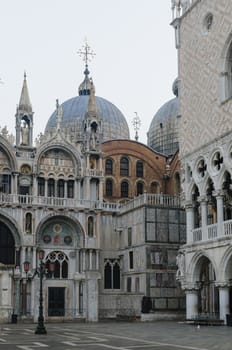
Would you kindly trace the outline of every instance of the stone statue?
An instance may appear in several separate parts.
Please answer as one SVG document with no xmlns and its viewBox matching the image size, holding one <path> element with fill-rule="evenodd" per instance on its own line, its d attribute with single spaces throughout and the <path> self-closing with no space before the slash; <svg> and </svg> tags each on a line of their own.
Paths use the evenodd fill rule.
<svg viewBox="0 0 232 350">
<path fill-rule="evenodd" d="M 26 218 L 26 226 L 25 224 L 26 228 L 26 233 L 31 233 L 31 228 L 32 224 L 31 220 L 32 222 L 31 214 L 29 213 L 27 213 Z"/>
<path fill-rule="evenodd" d="M 96 133 L 94 129 L 92 128 L 91 127 L 90 140 L 90 149 L 95 150 L 96 148 Z"/>
<path fill-rule="evenodd" d="M 190 4 L 190 0 L 181 0 L 182 11 L 184 12 L 189 8 Z"/>
<path fill-rule="evenodd" d="M 179 252 L 176 258 L 176 264 L 178 268 L 177 271 L 176 275 L 177 279 L 178 277 L 182 277 L 184 276 L 185 264 L 185 257 L 183 253 L 181 252 Z"/>
<path fill-rule="evenodd" d="M 24 146 L 28 145 L 29 141 L 29 130 L 27 125 L 25 121 L 24 120 L 23 126 L 21 128 L 21 145 L 25 145 Z"/>
</svg>

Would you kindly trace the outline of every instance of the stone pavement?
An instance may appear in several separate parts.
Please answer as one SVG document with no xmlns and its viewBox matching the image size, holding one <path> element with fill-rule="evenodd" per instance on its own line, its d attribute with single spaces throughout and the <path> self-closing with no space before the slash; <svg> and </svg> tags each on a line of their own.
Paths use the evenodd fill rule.
<svg viewBox="0 0 232 350">
<path fill-rule="evenodd" d="M 232 328 L 225 326 L 202 326 L 198 328 L 194 326 L 183 323 L 173 322 L 154 322 L 150 323 L 132 322 L 111 322 L 87 323 L 74 323 L 46 324 L 47 335 L 34 335 L 36 324 L 0 324 L 0 350 L 33 350 L 42 349 L 71 350 L 75 349 L 82 350 L 103 350 L 107 349 L 124 350 L 213 350 L 232 350 Z"/>
</svg>

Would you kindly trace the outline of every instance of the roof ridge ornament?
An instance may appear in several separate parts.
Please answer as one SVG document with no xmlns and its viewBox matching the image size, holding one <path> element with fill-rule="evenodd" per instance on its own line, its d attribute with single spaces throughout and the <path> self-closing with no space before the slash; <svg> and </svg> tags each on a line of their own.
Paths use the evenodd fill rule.
<svg viewBox="0 0 232 350">
<path fill-rule="evenodd" d="M 96 55 L 96 54 L 87 43 L 87 39 L 85 39 L 85 42 L 81 49 L 78 50 L 78 53 L 81 58 L 82 58 L 85 63 L 85 66 L 88 71 L 88 64 Z"/>
<path fill-rule="evenodd" d="M 172 20 L 173 20 L 182 16 L 188 9 L 192 4 L 193 2 L 193 0 L 171 0 L 172 6 L 171 5 L 172 13 Z"/>
<path fill-rule="evenodd" d="M 63 113 L 62 107 L 59 103 L 59 99 L 56 99 L 56 108 L 57 124 L 57 131 L 60 131 L 61 124 Z"/>
<path fill-rule="evenodd" d="M 19 106 L 18 104 L 18 109 L 23 111 L 25 112 L 32 113 L 32 106 L 30 101 L 28 89 L 27 82 L 27 78 L 26 71 L 24 71 L 24 76 L 23 85 L 20 97 Z"/>
<path fill-rule="evenodd" d="M 87 40 L 85 40 L 85 42 L 81 49 L 79 49 L 77 53 L 78 53 L 85 63 L 85 69 L 84 73 L 85 77 L 83 82 L 80 84 L 79 89 L 79 95 L 90 95 L 91 83 L 91 82 L 88 76 L 90 72 L 89 73 L 88 64 L 93 59 L 96 54 L 94 52 L 90 47 L 87 42 Z"/>
<path fill-rule="evenodd" d="M 139 138 L 138 131 L 139 130 L 141 125 L 141 121 L 137 113 L 138 112 L 134 112 L 136 116 L 132 119 L 132 123 L 134 128 L 135 134 L 135 139 L 137 142 Z"/>
</svg>

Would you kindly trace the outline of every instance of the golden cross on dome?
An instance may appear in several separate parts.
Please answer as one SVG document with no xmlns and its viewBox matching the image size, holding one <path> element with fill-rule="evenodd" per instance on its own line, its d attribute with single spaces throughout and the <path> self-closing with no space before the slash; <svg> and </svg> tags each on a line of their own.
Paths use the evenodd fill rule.
<svg viewBox="0 0 232 350">
<path fill-rule="evenodd" d="M 85 63 L 86 66 L 88 66 L 88 62 L 90 62 L 92 58 L 93 59 L 96 54 L 94 52 L 90 47 L 87 42 L 87 40 L 85 40 L 85 44 L 83 45 L 81 49 L 78 50 L 78 53 L 81 58 L 82 58 Z"/>
<path fill-rule="evenodd" d="M 134 127 L 135 133 L 135 140 L 138 141 L 138 130 L 139 130 L 141 125 L 141 121 L 137 113 L 138 112 L 134 112 L 136 116 L 133 118 L 132 123 Z"/>
</svg>

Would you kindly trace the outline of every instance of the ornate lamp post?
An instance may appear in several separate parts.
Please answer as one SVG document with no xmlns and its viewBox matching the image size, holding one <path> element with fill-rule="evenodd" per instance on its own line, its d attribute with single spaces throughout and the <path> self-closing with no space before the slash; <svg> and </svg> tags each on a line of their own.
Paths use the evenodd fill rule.
<svg viewBox="0 0 232 350">
<path fill-rule="evenodd" d="M 32 277 L 32 279 L 37 275 L 38 275 L 40 280 L 39 297 L 39 311 L 38 322 L 37 327 L 35 331 L 35 334 L 48 334 L 44 325 L 43 306 L 43 278 L 48 272 L 45 263 L 43 262 L 44 256 L 44 251 L 40 249 L 39 254 L 39 266 L 35 271 Z M 29 270 L 29 262 L 25 261 L 27 262 L 24 262 L 24 271 L 27 273 Z M 49 270 L 50 272 L 54 272 L 54 267 L 55 267 L 53 263 L 49 263 Z"/>
</svg>

